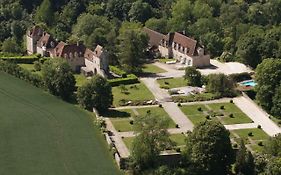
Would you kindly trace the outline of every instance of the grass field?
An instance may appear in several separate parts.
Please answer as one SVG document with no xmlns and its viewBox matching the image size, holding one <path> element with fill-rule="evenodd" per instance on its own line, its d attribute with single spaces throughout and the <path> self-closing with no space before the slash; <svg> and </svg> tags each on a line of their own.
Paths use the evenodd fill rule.
<svg viewBox="0 0 281 175">
<path fill-rule="evenodd" d="M 86 83 L 86 82 L 90 80 L 87 80 L 87 79 L 84 75 L 80 74 L 74 74 L 74 75 L 76 82 L 76 86 L 79 87 Z"/>
<path fill-rule="evenodd" d="M 161 73 L 166 72 L 166 71 L 155 65 L 151 64 L 144 64 L 143 67 L 143 69 L 142 69 L 144 73 L 151 73 L 149 74 Z"/>
<path fill-rule="evenodd" d="M 182 77 L 178 77 L 180 78 L 174 78 L 158 79 L 157 81 L 159 84 L 161 88 L 169 89 L 174 88 L 182 87 L 187 86 L 187 81 Z"/>
<path fill-rule="evenodd" d="M 215 120 L 219 120 L 223 124 L 227 125 L 228 124 L 252 123 L 252 120 L 238 108 L 235 104 L 231 103 L 212 103 L 214 104 L 209 104 L 189 105 L 184 105 L 180 108 L 186 116 L 195 124 L 197 124 L 206 120 L 206 116 L 210 116 L 214 115 L 217 117 L 210 117 L 210 119 Z M 225 108 L 221 109 L 222 105 Z M 201 111 L 198 110 L 198 108 L 201 108 Z M 230 117 L 230 115 L 231 114 L 234 116 Z"/>
<path fill-rule="evenodd" d="M 116 106 L 120 106 L 119 103 L 119 101 L 123 99 L 126 100 L 131 101 L 135 101 L 139 100 L 142 101 L 146 101 L 154 99 L 154 97 L 147 87 L 142 83 L 135 83 L 137 84 L 125 85 L 127 92 L 122 94 L 120 86 L 114 87 L 112 88 L 113 98 L 113 105 Z"/>
<path fill-rule="evenodd" d="M 0 153 L 1 157 L 0 162 L 0 174 L 14 175 L 18 174 L 25 175 L 52 174 L 64 175 L 75 174 L 91 175 L 96 174 L 103 175 L 120 174 L 113 161 L 99 130 L 94 127 L 91 114 L 71 104 L 66 103 L 47 93 L 9 75 L 0 73 L 0 135 L 1 139 L 0 146 Z"/>
</svg>

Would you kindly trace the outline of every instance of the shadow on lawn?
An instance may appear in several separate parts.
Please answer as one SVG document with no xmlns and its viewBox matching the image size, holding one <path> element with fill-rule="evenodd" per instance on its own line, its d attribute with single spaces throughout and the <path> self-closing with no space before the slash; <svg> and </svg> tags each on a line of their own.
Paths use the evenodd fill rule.
<svg viewBox="0 0 281 175">
<path fill-rule="evenodd" d="M 111 109 L 109 109 L 109 110 L 101 114 L 105 117 L 112 118 L 127 118 L 131 116 L 130 113 L 123 111 L 119 111 Z"/>
</svg>

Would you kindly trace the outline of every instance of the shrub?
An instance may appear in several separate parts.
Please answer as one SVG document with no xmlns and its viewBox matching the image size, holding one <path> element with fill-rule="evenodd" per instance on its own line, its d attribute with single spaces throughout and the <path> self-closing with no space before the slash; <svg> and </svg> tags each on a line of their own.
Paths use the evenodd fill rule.
<svg viewBox="0 0 281 175">
<path fill-rule="evenodd" d="M 169 89 L 171 88 L 167 85 L 163 85 L 161 86 L 160 87 L 160 88 L 165 89 Z"/>
<path fill-rule="evenodd" d="M 238 146 L 235 142 L 233 145 L 233 148 L 237 148 Z"/>
<path fill-rule="evenodd" d="M 177 128 L 179 128 L 179 125 L 177 124 L 174 126 Z"/>
<path fill-rule="evenodd" d="M 203 110 L 201 109 L 203 108 L 199 107 L 196 109 L 201 112 Z"/>
<path fill-rule="evenodd" d="M 24 56 L 8 57 L 0 57 L 0 61 L 1 60 L 7 61 L 8 60 L 15 63 L 31 64 L 35 61 L 38 61 L 39 59 L 40 58 L 35 55 L 30 55 L 32 56 Z"/>
<path fill-rule="evenodd" d="M 176 148 L 176 150 L 175 148 L 176 152 L 181 152 L 180 148 Z"/>
<path fill-rule="evenodd" d="M 162 108 L 162 104 L 157 105 L 161 108 Z"/>
<path fill-rule="evenodd" d="M 129 123 L 132 125 L 134 124 L 134 121 L 132 120 L 131 119 Z"/>
<path fill-rule="evenodd" d="M 208 120 L 210 120 L 211 119 L 209 115 L 208 114 L 205 118 Z"/>
<path fill-rule="evenodd" d="M 223 110 L 225 109 L 223 104 L 221 107 L 220 105 L 220 109 Z"/>
<path fill-rule="evenodd" d="M 41 69 L 41 63 L 39 61 L 35 61 L 34 64 L 34 70 L 36 71 L 40 71 Z"/>
<path fill-rule="evenodd" d="M 252 137 L 254 135 L 252 134 L 254 133 L 250 132 L 249 131 L 248 136 Z"/>
<path fill-rule="evenodd" d="M 232 113 L 230 114 L 229 115 L 230 118 L 234 118 L 234 116 Z"/>
<path fill-rule="evenodd" d="M 263 146 L 263 142 L 261 141 L 259 141 L 258 144 L 259 146 Z"/>
<path fill-rule="evenodd" d="M 257 128 L 260 129 L 261 129 L 261 125 L 258 125 Z"/>
<path fill-rule="evenodd" d="M 181 103 L 178 103 L 177 106 L 180 107 L 182 106 Z"/>
<path fill-rule="evenodd" d="M 113 73 L 118 75 L 122 77 L 122 78 L 126 78 L 127 76 L 126 72 L 122 70 L 115 66 L 109 66 L 110 71 L 113 72 Z"/>
<path fill-rule="evenodd" d="M 233 103 L 233 100 L 230 100 L 230 103 Z"/>
<path fill-rule="evenodd" d="M 124 84 L 124 85 L 137 83 L 139 82 L 137 76 L 133 75 L 135 74 L 130 74 L 125 78 L 117 78 L 108 80 L 111 86 L 118 86 L 122 84 Z"/>
<path fill-rule="evenodd" d="M 166 85 L 169 85 L 169 82 L 164 81 L 165 86 Z"/>
</svg>

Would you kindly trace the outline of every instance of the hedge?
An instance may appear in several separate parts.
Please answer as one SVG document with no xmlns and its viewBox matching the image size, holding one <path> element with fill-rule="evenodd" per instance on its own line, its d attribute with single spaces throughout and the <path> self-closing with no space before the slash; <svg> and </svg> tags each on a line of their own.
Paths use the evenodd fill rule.
<svg viewBox="0 0 281 175">
<path fill-rule="evenodd" d="M 7 61 L 8 60 L 15 63 L 31 64 L 35 61 L 39 61 L 39 57 L 36 55 L 33 55 L 29 56 L 24 56 L 8 57 L 0 57 L 0 61 L 1 60 Z"/>
<path fill-rule="evenodd" d="M 133 74 L 128 74 L 126 78 L 117 78 L 108 80 L 111 86 L 118 86 L 122 84 L 124 84 L 124 85 L 137 83 L 139 82 L 137 76 Z"/>
<path fill-rule="evenodd" d="M 109 66 L 111 72 L 113 72 L 113 73 L 118 75 L 122 77 L 122 78 L 126 78 L 127 76 L 126 72 L 122 70 L 115 66 Z"/>
<path fill-rule="evenodd" d="M 44 87 L 44 83 L 42 77 L 29 71 L 24 69 L 10 61 L 6 61 L 0 60 L 0 71 L 7 73 L 23 80 L 28 82 L 37 87 Z"/>
</svg>

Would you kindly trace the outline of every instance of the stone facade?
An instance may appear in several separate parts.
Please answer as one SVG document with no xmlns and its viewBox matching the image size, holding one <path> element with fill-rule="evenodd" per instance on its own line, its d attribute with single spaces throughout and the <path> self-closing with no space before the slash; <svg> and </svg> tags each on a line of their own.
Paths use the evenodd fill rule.
<svg viewBox="0 0 281 175">
<path fill-rule="evenodd" d="M 181 63 L 187 65 L 185 66 L 201 67 L 205 67 L 210 66 L 210 55 L 206 54 L 204 47 L 200 45 L 197 41 L 182 34 L 177 32 L 171 33 L 164 35 L 162 34 L 147 28 L 144 28 L 144 32 L 147 33 L 150 39 L 149 42 L 151 48 L 153 48 L 158 47 L 157 51 L 160 53 L 161 57 L 172 58 L 176 59 L 177 60 Z"/>
<path fill-rule="evenodd" d="M 34 26 L 33 28 L 27 31 L 26 43 L 27 45 L 27 53 L 30 54 L 41 54 L 39 55 L 55 58 L 63 58 L 68 62 L 74 72 L 80 72 L 81 68 L 83 70 L 81 71 L 87 75 L 99 74 L 105 77 L 109 71 L 108 64 L 108 59 L 107 54 L 103 47 L 98 45 L 94 51 L 87 48 L 82 44 L 79 43 L 75 44 L 69 44 L 62 42 L 58 42 L 53 39 L 51 35 L 45 32 L 40 28 L 38 26 Z"/>
</svg>

